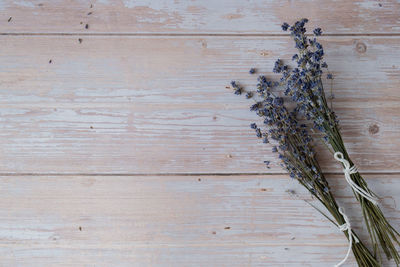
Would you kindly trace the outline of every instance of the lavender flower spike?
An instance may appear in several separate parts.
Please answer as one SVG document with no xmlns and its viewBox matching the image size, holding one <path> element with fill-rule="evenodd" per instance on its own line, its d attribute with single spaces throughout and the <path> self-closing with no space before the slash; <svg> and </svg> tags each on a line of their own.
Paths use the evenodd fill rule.
<svg viewBox="0 0 400 267">
<path fill-rule="evenodd" d="M 260 127 L 254 123 L 249 126 L 255 131 L 257 138 L 263 138 L 263 143 L 273 143 L 272 151 L 278 156 L 278 160 L 283 168 L 288 172 L 290 177 L 296 180 L 308 190 L 313 195 L 315 199 L 319 200 L 334 219 L 328 219 L 337 226 L 340 226 L 340 230 L 349 238 L 349 253 L 351 250 L 360 266 L 378 267 L 380 265 L 376 259 L 361 241 L 357 242 L 352 242 L 352 240 L 359 240 L 355 232 L 351 228 L 347 218 L 338 205 L 331 191 L 328 183 L 315 157 L 315 152 L 312 145 L 312 139 L 307 130 L 307 126 L 299 123 L 297 117 L 298 110 L 290 111 L 285 107 L 283 98 L 274 95 L 272 90 L 281 84 L 274 82 L 261 75 L 258 79 L 257 91 L 251 94 L 256 101 L 250 108 L 263 120 L 264 127 Z M 289 70 L 281 60 L 274 66 L 285 76 L 289 74 Z M 270 161 L 264 161 L 268 169 Z M 345 258 L 342 262 L 346 260 L 348 256 L 347 254 Z M 327 218 L 329 217 L 323 213 Z"/>
</svg>

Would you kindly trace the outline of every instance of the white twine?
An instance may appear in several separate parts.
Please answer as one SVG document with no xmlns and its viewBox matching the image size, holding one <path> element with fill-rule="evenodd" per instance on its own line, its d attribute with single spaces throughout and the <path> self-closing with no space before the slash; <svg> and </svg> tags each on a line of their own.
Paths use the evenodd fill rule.
<svg viewBox="0 0 400 267">
<path fill-rule="evenodd" d="M 357 185 L 351 178 L 351 174 L 354 174 L 358 172 L 357 168 L 354 164 L 351 168 L 349 161 L 346 160 L 341 152 L 335 152 L 334 157 L 337 161 L 339 161 L 344 165 L 344 169 L 343 169 L 345 177 L 345 178 L 348 183 L 352 188 L 355 191 L 360 195 L 374 204 L 377 205 L 378 201 L 375 197 Z"/>
<path fill-rule="evenodd" d="M 338 225 L 339 230 L 343 232 L 346 231 L 348 232 L 349 241 L 349 245 L 347 253 L 343 260 L 334 266 L 334 267 L 338 267 L 342 265 L 348 258 L 351 252 L 353 241 L 353 237 L 356 243 L 360 242 L 359 241 L 357 237 L 353 235 L 353 233 L 351 229 L 351 225 L 347 216 L 344 212 L 344 209 L 340 207 L 339 208 L 339 213 L 343 216 L 345 223 L 339 226 Z"/>
</svg>

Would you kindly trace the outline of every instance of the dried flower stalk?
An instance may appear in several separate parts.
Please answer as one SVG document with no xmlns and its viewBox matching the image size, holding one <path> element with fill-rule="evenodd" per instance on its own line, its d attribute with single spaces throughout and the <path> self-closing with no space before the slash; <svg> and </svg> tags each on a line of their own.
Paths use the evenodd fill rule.
<svg viewBox="0 0 400 267">
<path fill-rule="evenodd" d="M 244 90 L 236 81 L 230 82 L 236 95 L 245 94 L 247 98 L 259 97 L 250 109 L 262 117 L 268 130 L 262 130 L 255 124 L 250 125 L 256 132 L 257 137 L 262 138 L 264 143 L 269 143 L 271 139 L 279 145 L 273 146 L 272 151 L 278 154 L 283 168 L 287 170 L 292 178 L 296 179 L 317 199 L 322 203 L 332 216 L 331 222 L 338 226 L 344 223 L 343 217 L 339 212 L 338 206 L 330 190 L 327 182 L 315 157 L 315 153 L 312 147 L 312 139 L 307 130 L 320 132 L 319 136 L 332 153 L 341 152 L 350 165 L 354 165 L 348 154 L 340 133 L 339 122 L 334 112 L 328 106 L 322 82 L 323 69 L 328 67 L 327 63 L 323 61 L 324 53 L 322 45 L 315 38 L 307 38 L 305 26 L 308 20 L 303 18 L 292 26 L 286 23 L 281 26 L 284 31 L 289 30 L 294 40 L 298 53 L 291 58 L 297 63 L 297 67 L 291 69 L 280 60 L 276 61 L 273 72 L 283 74 L 279 82 L 269 80 L 264 76 L 259 76 L 256 92 Z M 378 246 L 382 248 L 388 259 L 393 258 L 396 264 L 400 265 L 400 257 L 394 243 L 400 244 L 398 240 L 399 234 L 389 223 L 378 206 L 361 196 L 353 190 L 355 196 L 360 203 L 365 221 L 373 244 L 374 254 L 372 255 L 362 242 L 353 244 L 353 251 L 359 266 L 381 266 L 376 259 L 380 256 Z M 356 172 L 351 175 L 352 181 L 370 195 L 376 196 L 369 188 L 367 184 L 360 174 Z M 275 95 L 283 89 L 284 94 L 297 104 L 296 108 L 290 112 L 284 105 L 284 98 Z M 299 124 L 299 114 L 312 123 L 312 127 L 305 124 Z M 313 31 L 315 36 L 319 36 L 323 33 L 319 27 Z M 333 79 L 332 74 L 328 73 L 326 79 Z M 252 68 L 249 74 L 253 74 L 257 71 Z M 265 161 L 267 168 L 270 162 Z"/>
</svg>

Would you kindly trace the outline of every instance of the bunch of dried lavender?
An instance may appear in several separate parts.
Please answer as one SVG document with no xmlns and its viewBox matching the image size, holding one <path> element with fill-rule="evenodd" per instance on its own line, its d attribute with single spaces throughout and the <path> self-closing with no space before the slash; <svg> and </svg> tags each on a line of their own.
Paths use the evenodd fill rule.
<svg viewBox="0 0 400 267">
<path fill-rule="evenodd" d="M 307 130 L 307 126 L 303 124 L 299 124 L 296 115 L 296 111 L 289 112 L 285 106 L 283 98 L 275 96 L 271 91 L 272 87 L 279 85 L 279 83 L 268 81 L 265 76 L 260 76 L 257 88 L 257 93 L 249 91 L 247 92 L 234 81 L 230 83 L 234 89 L 235 94 L 246 94 L 246 98 L 257 98 L 256 103 L 249 108 L 262 118 L 267 129 L 263 130 L 254 123 L 249 126 L 255 130 L 257 137 L 263 140 L 263 143 L 270 143 L 270 141 L 278 145 L 272 147 L 272 151 L 277 154 L 281 162 L 281 166 L 288 171 L 291 177 L 295 179 L 309 191 L 315 198 L 319 200 L 326 209 L 332 215 L 332 219 L 314 205 L 312 205 L 334 224 L 338 227 L 345 226 L 349 223 L 336 202 L 331 192 L 328 184 L 315 157 L 315 153 L 312 146 L 312 139 Z M 352 238 L 359 240 L 353 230 L 345 232 L 346 228 L 342 229 L 349 241 L 351 248 L 359 266 L 380 266 L 380 264 L 361 241 L 351 244 Z M 280 66 L 280 62 L 276 67 L 287 70 L 287 66 Z M 249 73 L 254 73 L 253 68 Z M 266 162 L 267 166 L 270 162 Z"/>
<path fill-rule="evenodd" d="M 349 156 L 340 133 L 339 123 L 335 114 L 328 106 L 322 81 L 323 69 L 328 67 L 326 62 L 323 61 L 324 51 L 322 46 L 315 37 L 311 38 L 307 38 L 305 25 L 309 20 L 303 19 L 291 26 L 285 23 L 281 26 L 284 31 L 289 30 L 291 35 L 295 42 L 298 53 L 293 56 L 292 60 L 296 62 L 298 66 L 290 70 L 287 66 L 283 65 L 282 61 L 278 60 L 273 72 L 282 73 L 281 83 L 284 87 L 284 94 L 292 99 L 297 105 L 296 112 L 301 113 L 305 118 L 313 123 L 313 128 L 320 132 L 323 141 L 338 160 L 337 155 L 344 157 L 342 162 L 348 162 L 346 167 L 354 165 Z M 369 188 L 362 176 L 356 171 L 348 172 L 348 181 L 352 187 L 355 196 L 360 203 L 362 208 L 364 218 L 374 246 L 375 255 L 379 253 L 378 244 L 379 244 L 389 260 L 393 258 L 396 264 L 400 265 L 400 257 L 394 243 L 400 244 L 397 238 L 400 236 L 398 232 L 391 226 L 374 200 L 376 196 Z M 315 36 L 320 36 L 322 32 L 320 28 L 316 28 L 313 32 Z M 333 79 L 332 74 L 327 73 L 327 79 Z"/>
</svg>

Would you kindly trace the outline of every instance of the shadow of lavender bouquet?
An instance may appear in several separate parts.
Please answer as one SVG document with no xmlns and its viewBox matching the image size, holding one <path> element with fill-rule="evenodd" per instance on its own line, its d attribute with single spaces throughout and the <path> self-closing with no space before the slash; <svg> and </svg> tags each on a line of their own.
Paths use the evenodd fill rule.
<svg viewBox="0 0 400 267">
<path fill-rule="evenodd" d="M 289 31 L 295 42 L 295 46 L 298 51 L 291 59 L 298 65 L 292 69 L 278 58 L 272 71 L 282 74 L 280 81 L 272 81 L 263 76 L 258 76 L 257 91 L 247 91 L 236 82 L 232 80 L 231 85 L 236 95 L 245 94 L 248 99 L 252 98 L 257 101 L 249 108 L 263 118 L 265 129 L 263 130 L 255 124 L 251 124 L 257 135 L 265 143 L 273 142 L 272 152 L 277 154 L 283 168 L 312 194 L 327 210 L 332 215 L 333 219 L 318 209 L 327 218 L 344 232 L 350 244 L 348 253 L 343 261 L 336 266 L 340 266 L 347 258 L 348 254 L 352 250 L 359 266 L 381 266 L 377 260 L 380 256 L 379 244 L 388 259 L 394 259 L 396 265 L 400 265 L 400 257 L 394 243 L 400 244 L 398 240 L 399 234 L 386 219 L 378 205 L 378 198 L 369 188 L 366 182 L 356 169 L 348 154 L 340 132 L 339 122 L 336 115 L 328 106 L 322 81 L 323 70 L 328 68 L 327 63 L 323 61 L 324 53 L 322 45 L 315 38 L 323 33 L 319 27 L 313 31 L 315 37 L 307 38 L 305 25 L 308 19 L 302 19 L 291 26 L 285 22 L 282 26 L 283 31 Z M 321 139 L 336 160 L 342 163 L 346 180 L 351 187 L 356 198 L 360 203 L 365 221 L 374 249 L 373 255 L 358 238 L 351 228 L 346 215 L 336 202 L 316 158 L 312 145 L 312 137 L 308 134 L 310 130 L 317 133 L 316 137 Z M 290 112 L 284 104 L 284 97 L 279 97 L 282 93 L 296 106 Z M 302 124 L 301 121 L 309 121 L 312 125 Z M 326 78 L 333 79 L 332 75 L 328 73 Z M 254 74 L 256 69 L 251 69 L 249 73 Z"/>
</svg>

